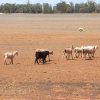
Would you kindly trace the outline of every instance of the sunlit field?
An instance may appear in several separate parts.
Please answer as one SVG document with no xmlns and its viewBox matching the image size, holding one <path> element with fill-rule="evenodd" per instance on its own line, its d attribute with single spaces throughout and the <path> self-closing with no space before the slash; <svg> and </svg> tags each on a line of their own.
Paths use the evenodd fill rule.
<svg viewBox="0 0 100 100">
<path fill-rule="evenodd" d="M 86 59 L 80 57 L 78 58 L 74 58 L 74 60 L 66 60 L 66 57 L 65 57 L 63 52 L 66 47 L 71 47 L 72 45 L 75 47 L 79 46 L 96 45 L 100 48 L 100 14 L 44 14 L 8 14 L 0 14 L 0 99 L 3 100 L 100 100 L 100 49 L 96 50 L 95 57 L 91 60 L 84 60 Z M 49 63 L 48 60 L 44 66 L 41 62 L 38 66 L 38 64 L 34 64 L 35 55 L 35 50 L 40 48 L 52 50 L 54 54 L 49 56 L 51 60 Z M 17 50 L 19 54 L 14 59 L 14 64 L 12 65 L 9 64 L 9 60 L 7 61 L 8 65 L 4 65 L 4 53 L 8 51 L 14 51 Z M 84 30 L 80 33 L 79 29 L 81 26 Z"/>
</svg>

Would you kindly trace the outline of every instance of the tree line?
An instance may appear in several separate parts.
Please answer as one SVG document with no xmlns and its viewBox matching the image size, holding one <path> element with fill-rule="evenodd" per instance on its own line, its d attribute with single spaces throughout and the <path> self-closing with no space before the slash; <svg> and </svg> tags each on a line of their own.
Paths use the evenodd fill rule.
<svg viewBox="0 0 100 100">
<path fill-rule="evenodd" d="M 25 4 L 12 4 L 8 3 L 2 4 L 0 6 L 0 13 L 100 13 L 100 4 L 97 4 L 96 2 L 89 0 L 87 2 L 83 3 L 78 3 L 74 4 L 73 2 L 66 3 L 65 1 L 62 1 L 58 3 L 54 6 L 53 6 L 48 3 L 46 3 L 40 4 L 41 3 L 31 4 L 28 2 Z"/>
</svg>

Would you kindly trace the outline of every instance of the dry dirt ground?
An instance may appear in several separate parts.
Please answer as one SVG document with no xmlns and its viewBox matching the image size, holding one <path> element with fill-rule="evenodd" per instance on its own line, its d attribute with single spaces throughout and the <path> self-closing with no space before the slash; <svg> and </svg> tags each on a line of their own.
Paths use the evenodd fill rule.
<svg viewBox="0 0 100 100">
<path fill-rule="evenodd" d="M 61 14 L 47 15 L 38 14 L 36 15 L 29 14 L 31 15 L 25 14 L 0 14 L 0 100 L 100 100 L 100 16 L 99 14 L 67 14 L 59 15 Z M 81 58 L 76 59 L 72 60 L 66 60 L 64 55 L 63 52 L 64 48 L 69 47 L 72 45 L 76 46 L 89 45 L 98 45 L 99 47 L 97 51 L 93 60 L 85 60 Z M 40 65 L 34 64 L 34 53 L 36 48 L 47 48 L 54 51 L 54 55 L 51 55 L 51 62 L 47 62 L 45 65 L 41 64 Z M 14 64 L 12 65 L 4 65 L 4 60 L 3 62 L 4 56 L 4 52 L 9 51 L 13 51 L 16 50 L 19 52 L 19 55 L 14 58 Z M 84 30 L 85 31 L 79 33 L 78 28 L 83 26 Z"/>
</svg>

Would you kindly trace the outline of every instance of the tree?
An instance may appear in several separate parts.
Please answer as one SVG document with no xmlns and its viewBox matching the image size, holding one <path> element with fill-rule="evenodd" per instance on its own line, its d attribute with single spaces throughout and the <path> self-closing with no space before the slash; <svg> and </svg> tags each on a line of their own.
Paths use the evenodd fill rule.
<svg viewBox="0 0 100 100">
<path fill-rule="evenodd" d="M 84 8 L 80 8 L 79 12 L 82 13 L 89 13 L 89 8 L 87 7 L 82 7 Z"/>
<path fill-rule="evenodd" d="M 73 13 L 73 11 L 72 7 L 68 4 L 66 4 L 66 9 L 67 7 L 66 12 L 67 13 Z"/>
<path fill-rule="evenodd" d="M 54 13 L 58 13 L 57 7 L 55 6 L 53 6 L 53 11 Z"/>
<path fill-rule="evenodd" d="M 31 13 L 30 1 L 31 0 L 28 0 L 27 3 L 26 7 L 27 9 L 27 13 Z"/>
<path fill-rule="evenodd" d="M 11 4 L 7 3 L 2 6 L 3 7 L 2 12 L 5 13 L 12 13 L 12 9 Z"/>
<path fill-rule="evenodd" d="M 81 3 L 80 6 L 79 12 L 82 13 L 89 13 L 89 8 L 87 3 Z"/>
<path fill-rule="evenodd" d="M 51 7 L 48 3 L 44 3 L 43 6 L 43 13 L 53 13 L 53 12 L 52 5 Z"/>
<path fill-rule="evenodd" d="M 97 4 L 96 7 L 96 12 L 99 13 L 100 13 L 100 4 Z"/>
<path fill-rule="evenodd" d="M 42 5 L 40 3 L 36 3 L 35 5 L 34 3 L 34 9 L 35 13 L 42 13 Z"/>
<path fill-rule="evenodd" d="M 74 9 L 76 13 L 79 13 L 80 8 L 80 4 L 75 3 L 77 4 L 75 4 L 75 9 Z"/>
<path fill-rule="evenodd" d="M 66 1 L 65 3 L 64 1 L 59 3 L 56 5 L 57 12 L 58 11 L 60 13 L 66 13 L 67 11 Z"/>
<path fill-rule="evenodd" d="M 72 2 L 70 2 L 71 12 L 72 13 L 74 12 L 75 6 L 74 8 L 74 3 Z"/>
<path fill-rule="evenodd" d="M 89 8 L 89 12 L 95 12 L 96 8 L 96 3 L 93 1 L 88 0 L 90 1 L 87 2 Z"/>
</svg>

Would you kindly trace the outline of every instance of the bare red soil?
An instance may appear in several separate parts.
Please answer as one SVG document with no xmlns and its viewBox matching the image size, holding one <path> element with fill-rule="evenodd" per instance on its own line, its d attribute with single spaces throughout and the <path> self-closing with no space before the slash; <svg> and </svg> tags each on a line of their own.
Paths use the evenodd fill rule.
<svg viewBox="0 0 100 100">
<path fill-rule="evenodd" d="M 56 15 L 27 15 L 16 14 L 8 15 L 2 14 L 4 15 L 0 15 L 0 100 L 100 100 L 100 51 L 99 49 L 96 51 L 95 58 L 92 60 L 87 60 L 80 58 L 72 60 L 66 60 L 66 59 L 63 53 L 64 48 L 69 47 L 72 45 L 76 46 L 89 45 L 98 45 L 98 47 L 100 47 L 100 15 L 93 14 L 91 15 L 87 14 L 83 15 L 82 14 Z M 36 64 L 34 64 L 34 57 L 35 49 L 39 49 L 37 48 L 46 48 L 54 51 L 54 55 L 51 55 L 51 61 L 46 63 L 45 65 L 41 64 L 40 65 Z M 8 51 L 13 51 L 16 50 L 19 52 L 19 55 L 14 57 L 14 64 L 12 65 L 4 65 L 4 53 Z M 78 30 L 79 26 L 84 28 L 84 32 L 79 32 Z"/>
</svg>

